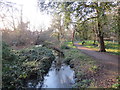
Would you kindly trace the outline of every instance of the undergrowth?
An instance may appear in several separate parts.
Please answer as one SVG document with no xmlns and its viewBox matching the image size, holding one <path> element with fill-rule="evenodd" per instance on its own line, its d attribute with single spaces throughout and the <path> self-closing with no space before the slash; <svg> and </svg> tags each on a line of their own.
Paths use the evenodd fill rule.
<svg viewBox="0 0 120 90">
<path fill-rule="evenodd" d="M 53 51 L 45 47 L 34 47 L 28 48 L 21 50 L 15 51 L 17 50 L 12 50 L 8 45 L 3 42 L 2 45 L 3 43 L 2 52 L 2 56 L 3 56 L 2 60 L 3 64 L 1 65 L 3 65 L 2 72 L 2 88 L 6 90 L 12 90 L 19 89 L 21 90 L 26 88 L 27 87 L 26 82 L 30 80 L 34 80 L 38 81 L 43 80 L 43 76 L 46 74 L 50 67 L 52 62 L 54 59 L 55 58 L 52 52 Z"/>
</svg>

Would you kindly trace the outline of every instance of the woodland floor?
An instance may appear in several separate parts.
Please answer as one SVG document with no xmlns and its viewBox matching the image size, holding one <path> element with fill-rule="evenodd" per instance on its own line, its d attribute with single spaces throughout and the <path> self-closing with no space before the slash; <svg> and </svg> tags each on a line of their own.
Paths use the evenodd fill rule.
<svg viewBox="0 0 120 90">
<path fill-rule="evenodd" d="M 117 82 L 116 79 L 116 78 L 118 75 L 119 74 L 118 71 L 120 67 L 118 64 L 118 60 L 120 59 L 120 56 L 116 55 L 112 55 L 106 52 L 102 52 L 94 51 L 93 49 L 87 48 L 82 46 L 77 43 L 74 43 L 74 44 L 77 48 L 78 49 L 83 53 L 87 54 L 87 55 L 92 57 L 96 60 L 97 64 L 103 67 L 94 77 L 95 83 L 96 81 L 96 86 L 98 87 L 102 87 L 106 88 L 111 86 L 113 84 Z"/>
</svg>

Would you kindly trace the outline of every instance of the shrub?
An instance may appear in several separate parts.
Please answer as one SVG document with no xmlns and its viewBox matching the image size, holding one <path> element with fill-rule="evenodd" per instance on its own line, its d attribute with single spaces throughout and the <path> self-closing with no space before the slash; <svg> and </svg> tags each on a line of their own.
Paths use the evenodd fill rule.
<svg viewBox="0 0 120 90">
<path fill-rule="evenodd" d="M 29 48 L 19 51 L 14 51 L 14 53 L 7 44 L 3 43 L 4 44 L 2 48 L 3 48 L 2 52 L 3 56 L 2 60 L 3 62 L 2 75 L 3 85 L 2 83 L 3 89 L 7 90 L 24 89 L 26 87 L 27 81 L 32 80 L 33 80 L 33 79 L 37 81 L 36 83 L 43 79 L 43 77 L 48 71 L 51 65 L 51 64 L 55 57 L 54 56 L 52 52 L 53 51 L 45 47 L 35 47 Z M 39 81 L 38 79 L 39 77 Z"/>
<path fill-rule="evenodd" d="M 21 80 L 20 79 L 18 80 L 19 73 L 21 73 L 20 70 L 20 65 L 18 69 L 18 64 L 17 64 L 19 60 L 17 59 L 19 59 L 17 55 L 15 55 L 15 54 L 6 43 L 2 42 L 2 64 L 3 62 L 2 67 L 3 65 L 2 72 L 2 82 L 3 80 L 2 85 L 4 89 L 14 89 L 16 89 L 14 88 L 18 85 L 21 86 L 21 82 L 20 84 Z"/>
<path fill-rule="evenodd" d="M 2 42 L 2 56 L 3 60 L 7 60 L 12 61 L 16 59 L 16 56 L 12 51 L 8 45 L 4 42 Z"/>
</svg>

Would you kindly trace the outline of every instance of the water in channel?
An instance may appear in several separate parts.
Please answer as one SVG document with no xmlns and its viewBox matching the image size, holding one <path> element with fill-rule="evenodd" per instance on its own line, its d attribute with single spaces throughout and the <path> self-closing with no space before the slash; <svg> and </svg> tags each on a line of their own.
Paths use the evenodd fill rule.
<svg viewBox="0 0 120 90">
<path fill-rule="evenodd" d="M 72 86 L 75 82 L 74 77 L 74 72 L 70 67 L 69 65 L 61 64 L 60 67 L 56 65 L 56 63 L 57 62 L 53 61 L 52 65 L 48 73 L 44 78 L 44 80 L 41 88 L 72 88 Z M 39 83 L 40 84 L 36 85 L 36 88 L 40 88 L 41 84 Z"/>
</svg>

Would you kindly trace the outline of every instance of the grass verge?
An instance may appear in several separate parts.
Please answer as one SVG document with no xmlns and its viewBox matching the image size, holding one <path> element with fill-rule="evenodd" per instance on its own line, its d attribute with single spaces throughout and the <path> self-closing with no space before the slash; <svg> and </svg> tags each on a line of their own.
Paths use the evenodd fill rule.
<svg viewBox="0 0 120 90">
<path fill-rule="evenodd" d="M 81 51 L 73 48 L 69 49 L 64 50 L 65 56 L 64 62 L 71 65 L 71 64 L 74 65 L 73 70 L 74 68 L 76 79 L 77 77 L 76 84 L 72 87 L 82 88 L 86 88 L 91 86 L 92 80 L 91 75 L 95 73 L 100 69 L 98 65 L 96 63 L 94 59 L 80 52 Z"/>
</svg>

